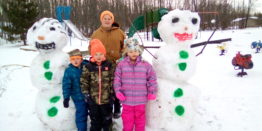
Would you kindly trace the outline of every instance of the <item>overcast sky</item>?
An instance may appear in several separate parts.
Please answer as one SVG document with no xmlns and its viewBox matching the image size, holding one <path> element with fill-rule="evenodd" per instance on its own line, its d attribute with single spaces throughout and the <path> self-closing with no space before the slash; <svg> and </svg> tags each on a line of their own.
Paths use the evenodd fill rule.
<svg viewBox="0 0 262 131">
<path fill-rule="evenodd" d="M 258 12 L 262 13 L 262 0 L 252 0 L 250 1 L 254 2 L 254 7 L 252 9 L 252 13 Z M 244 0 L 245 1 L 245 5 L 248 6 L 248 4 L 249 0 Z M 242 4 L 243 0 L 237 0 Z"/>
<path fill-rule="evenodd" d="M 257 0 L 254 6 L 255 6 L 255 8 L 254 12 L 261 12 L 262 14 L 262 0 Z"/>
</svg>

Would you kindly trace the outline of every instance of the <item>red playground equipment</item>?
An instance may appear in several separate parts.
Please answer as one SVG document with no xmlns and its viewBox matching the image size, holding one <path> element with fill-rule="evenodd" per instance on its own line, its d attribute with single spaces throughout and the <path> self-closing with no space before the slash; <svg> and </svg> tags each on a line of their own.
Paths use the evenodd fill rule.
<svg viewBox="0 0 262 131">
<path fill-rule="evenodd" d="M 249 69 L 253 68 L 253 63 L 251 59 L 252 58 L 251 54 L 249 54 L 243 55 L 239 53 L 241 52 L 238 52 L 234 58 L 232 60 L 232 65 L 233 65 L 235 70 L 240 70 L 242 71 L 238 73 L 237 76 L 243 77 L 241 76 L 247 75 L 247 73 L 243 71 L 245 70 L 243 69 Z"/>
</svg>

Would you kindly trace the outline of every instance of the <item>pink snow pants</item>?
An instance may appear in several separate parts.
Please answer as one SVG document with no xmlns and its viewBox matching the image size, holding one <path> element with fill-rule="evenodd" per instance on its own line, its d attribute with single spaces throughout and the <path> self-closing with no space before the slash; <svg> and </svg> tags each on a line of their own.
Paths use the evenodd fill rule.
<svg viewBox="0 0 262 131">
<path fill-rule="evenodd" d="M 133 130 L 135 126 L 135 131 L 145 131 L 145 123 L 146 119 L 145 114 L 145 104 L 141 105 L 133 106 L 126 105 L 123 105 L 122 115 L 123 125 L 123 131 L 133 131 Z"/>
</svg>

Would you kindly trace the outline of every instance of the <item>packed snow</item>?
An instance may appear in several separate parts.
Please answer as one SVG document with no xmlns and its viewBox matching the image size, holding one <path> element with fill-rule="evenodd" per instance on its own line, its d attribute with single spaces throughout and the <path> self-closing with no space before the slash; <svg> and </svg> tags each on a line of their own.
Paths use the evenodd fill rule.
<svg viewBox="0 0 262 131">
<path fill-rule="evenodd" d="M 75 109 L 74 105 L 71 100 L 69 108 L 63 108 L 62 83 L 62 79 L 66 68 L 68 64 L 69 55 L 62 51 L 67 44 L 68 40 L 67 34 L 58 20 L 51 18 L 43 18 L 38 21 L 34 23 L 27 33 L 27 38 L 28 44 L 36 47 L 39 53 L 32 61 L 30 68 L 31 81 L 34 87 L 38 89 L 38 92 L 36 97 L 36 101 L 35 105 L 36 113 L 40 121 L 45 125 L 45 129 L 56 130 L 75 130 L 76 128 L 75 121 L 71 119 L 75 119 Z"/>
<path fill-rule="evenodd" d="M 157 97 L 155 101 L 149 101 L 147 105 L 147 129 L 151 131 L 169 131 L 174 130 L 181 131 L 185 131 L 189 130 L 193 128 L 194 119 L 196 112 L 196 108 L 198 105 L 198 103 L 200 92 L 198 88 L 187 82 L 193 75 L 195 73 L 197 60 L 195 55 L 190 45 L 193 44 L 194 39 L 196 36 L 200 26 L 200 19 L 199 14 L 188 11 L 176 10 L 172 10 L 162 17 L 160 22 L 158 24 L 158 30 L 161 37 L 166 44 L 159 49 L 156 54 L 157 59 L 153 59 L 153 66 L 156 71 L 158 86 Z"/>
</svg>

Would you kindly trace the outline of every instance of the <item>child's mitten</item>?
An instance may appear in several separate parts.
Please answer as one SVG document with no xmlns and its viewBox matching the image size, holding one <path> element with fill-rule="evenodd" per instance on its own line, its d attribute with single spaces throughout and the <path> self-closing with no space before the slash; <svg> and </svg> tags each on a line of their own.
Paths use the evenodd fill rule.
<svg viewBox="0 0 262 131">
<path fill-rule="evenodd" d="M 91 101 L 91 96 L 89 94 L 85 93 L 84 92 L 85 101 L 86 103 L 90 103 Z"/>
<path fill-rule="evenodd" d="M 116 95 L 116 96 L 120 101 L 124 101 L 126 99 L 124 95 L 122 93 L 118 92 Z"/>
<path fill-rule="evenodd" d="M 148 94 L 148 100 L 155 100 L 156 99 L 156 95 L 152 94 Z"/>
<path fill-rule="evenodd" d="M 69 107 L 69 98 L 65 98 L 67 99 L 64 99 L 63 104 L 64 107 L 67 108 Z"/>
</svg>

